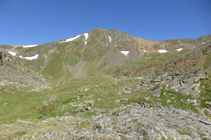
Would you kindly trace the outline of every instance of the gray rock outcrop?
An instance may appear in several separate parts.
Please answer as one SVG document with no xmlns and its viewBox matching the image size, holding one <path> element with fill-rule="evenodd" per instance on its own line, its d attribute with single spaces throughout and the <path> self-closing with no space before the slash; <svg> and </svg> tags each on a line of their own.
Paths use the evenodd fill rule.
<svg viewBox="0 0 211 140">
<path fill-rule="evenodd" d="M 134 88 L 123 87 L 116 91 L 116 94 L 119 95 L 127 93 L 130 93 L 130 91 L 135 90 L 141 90 L 144 92 L 151 92 L 158 98 L 160 98 L 161 94 L 161 89 L 171 90 L 177 92 L 187 95 L 192 94 L 190 95 L 194 98 L 197 98 L 200 94 L 200 84 L 199 80 L 205 79 L 207 77 L 207 73 L 201 69 L 197 69 L 199 70 L 191 70 L 180 73 L 175 72 L 173 73 L 167 72 L 150 75 L 149 75 L 142 77 L 136 77 L 136 79 L 140 79 L 140 82 L 132 87 Z"/>
<path fill-rule="evenodd" d="M 33 138 L 45 140 L 50 139 L 116 139 L 120 140 L 125 139 L 138 140 L 151 139 L 149 140 L 158 139 L 174 139 L 181 140 L 185 139 L 192 140 L 207 139 L 211 139 L 211 120 L 200 114 L 196 114 L 192 111 L 188 110 L 189 111 L 180 110 L 172 108 L 152 108 L 144 107 L 140 105 L 130 105 L 118 108 L 109 111 L 105 114 L 103 114 L 89 118 L 86 122 L 89 122 L 89 125 L 85 127 L 80 129 L 76 129 L 76 127 L 64 126 L 64 130 L 55 131 L 51 131 L 43 133 L 39 133 L 39 136 Z M 57 120 L 64 123 L 70 121 L 68 116 L 56 118 Z M 26 140 L 31 138 L 27 136 L 21 137 Z"/>
</svg>

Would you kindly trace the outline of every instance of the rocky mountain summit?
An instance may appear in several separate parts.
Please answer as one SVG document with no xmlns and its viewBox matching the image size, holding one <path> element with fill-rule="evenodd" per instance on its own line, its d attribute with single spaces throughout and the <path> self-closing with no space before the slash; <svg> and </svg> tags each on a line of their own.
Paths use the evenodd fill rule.
<svg viewBox="0 0 211 140">
<path fill-rule="evenodd" d="M 204 140 L 211 139 L 211 35 L 207 35 L 196 39 L 176 39 L 161 41 L 155 41 L 134 37 L 128 33 L 124 33 L 117 30 L 108 30 L 100 28 L 73 37 L 44 44 L 36 45 L 0 45 L 0 139 L 27 139 L 120 139 L 118 140 L 135 139 L 191 139 L 195 140 L 204 139 Z"/>
</svg>

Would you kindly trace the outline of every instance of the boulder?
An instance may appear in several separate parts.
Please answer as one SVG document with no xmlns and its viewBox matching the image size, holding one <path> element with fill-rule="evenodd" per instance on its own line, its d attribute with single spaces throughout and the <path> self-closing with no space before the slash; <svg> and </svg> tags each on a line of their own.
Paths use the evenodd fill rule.
<svg viewBox="0 0 211 140">
<path fill-rule="evenodd" d="M 188 99 L 187 101 L 191 104 L 196 105 L 197 105 L 197 99 L 193 100 Z"/>
<path fill-rule="evenodd" d="M 211 105 L 211 101 L 206 101 L 205 104 L 210 105 Z"/>
</svg>

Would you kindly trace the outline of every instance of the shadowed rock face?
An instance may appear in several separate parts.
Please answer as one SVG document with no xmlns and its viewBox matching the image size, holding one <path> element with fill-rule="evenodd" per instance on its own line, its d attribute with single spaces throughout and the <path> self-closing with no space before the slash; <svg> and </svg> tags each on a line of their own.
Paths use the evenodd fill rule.
<svg viewBox="0 0 211 140">
<path fill-rule="evenodd" d="M 2 52 L 0 52 L 0 59 L 1 61 L 3 57 L 2 56 Z"/>
<path fill-rule="evenodd" d="M 4 65 L 3 64 L 3 59 L 2 61 L 3 57 L 2 52 L 0 52 L 0 66 Z"/>
</svg>

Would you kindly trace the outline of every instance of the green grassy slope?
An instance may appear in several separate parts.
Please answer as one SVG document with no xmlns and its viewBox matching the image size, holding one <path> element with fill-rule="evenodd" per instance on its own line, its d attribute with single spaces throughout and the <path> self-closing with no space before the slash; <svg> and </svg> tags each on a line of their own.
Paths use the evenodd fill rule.
<svg viewBox="0 0 211 140">
<path fill-rule="evenodd" d="M 119 78 L 119 79 L 106 76 L 96 76 L 92 77 L 81 78 L 73 80 L 69 83 L 54 86 L 50 89 L 47 89 L 41 92 L 30 92 L 30 88 L 17 88 L 15 85 L 2 89 L 0 93 L 0 120 L 1 120 L 0 124 L 8 124 L 16 122 L 17 119 L 20 119 L 35 122 L 51 117 L 61 116 L 66 115 L 71 115 L 76 116 L 75 112 L 80 106 L 84 101 L 91 101 L 79 110 L 78 115 L 82 117 L 87 117 L 105 112 L 109 109 L 111 109 L 127 104 L 144 102 L 152 105 L 161 104 L 164 106 L 172 107 L 185 110 L 189 110 L 190 109 L 197 113 L 199 113 L 195 106 L 186 101 L 193 98 L 189 95 L 187 96 L 182 94 L 170 91 L 163 89 L 161 93 L 161 98 L 159 99 L 155 97 L 152 93 L 148 92 L 143 92 L 142 90 L 134 91 L 130 94 L 117 95 L 116 91 L 122 87 L 132 87 L 140 81 L 138 79 L 124 78 Z M 207 101 L 211 101 L 210 80 L 211 74 L 209 71 L 209 76 L 206 80 L 201 80 L 202 84 L 201 83 L 202 94 L 198 99 L 199 107 L 203 108 L 210 107 L 204 103 Z M 172 102 L 168 103 L 167 102 L 169 98 Z M 87 111 L 87 107 L 91 107 L 91 109 Z"/>
</svg>

